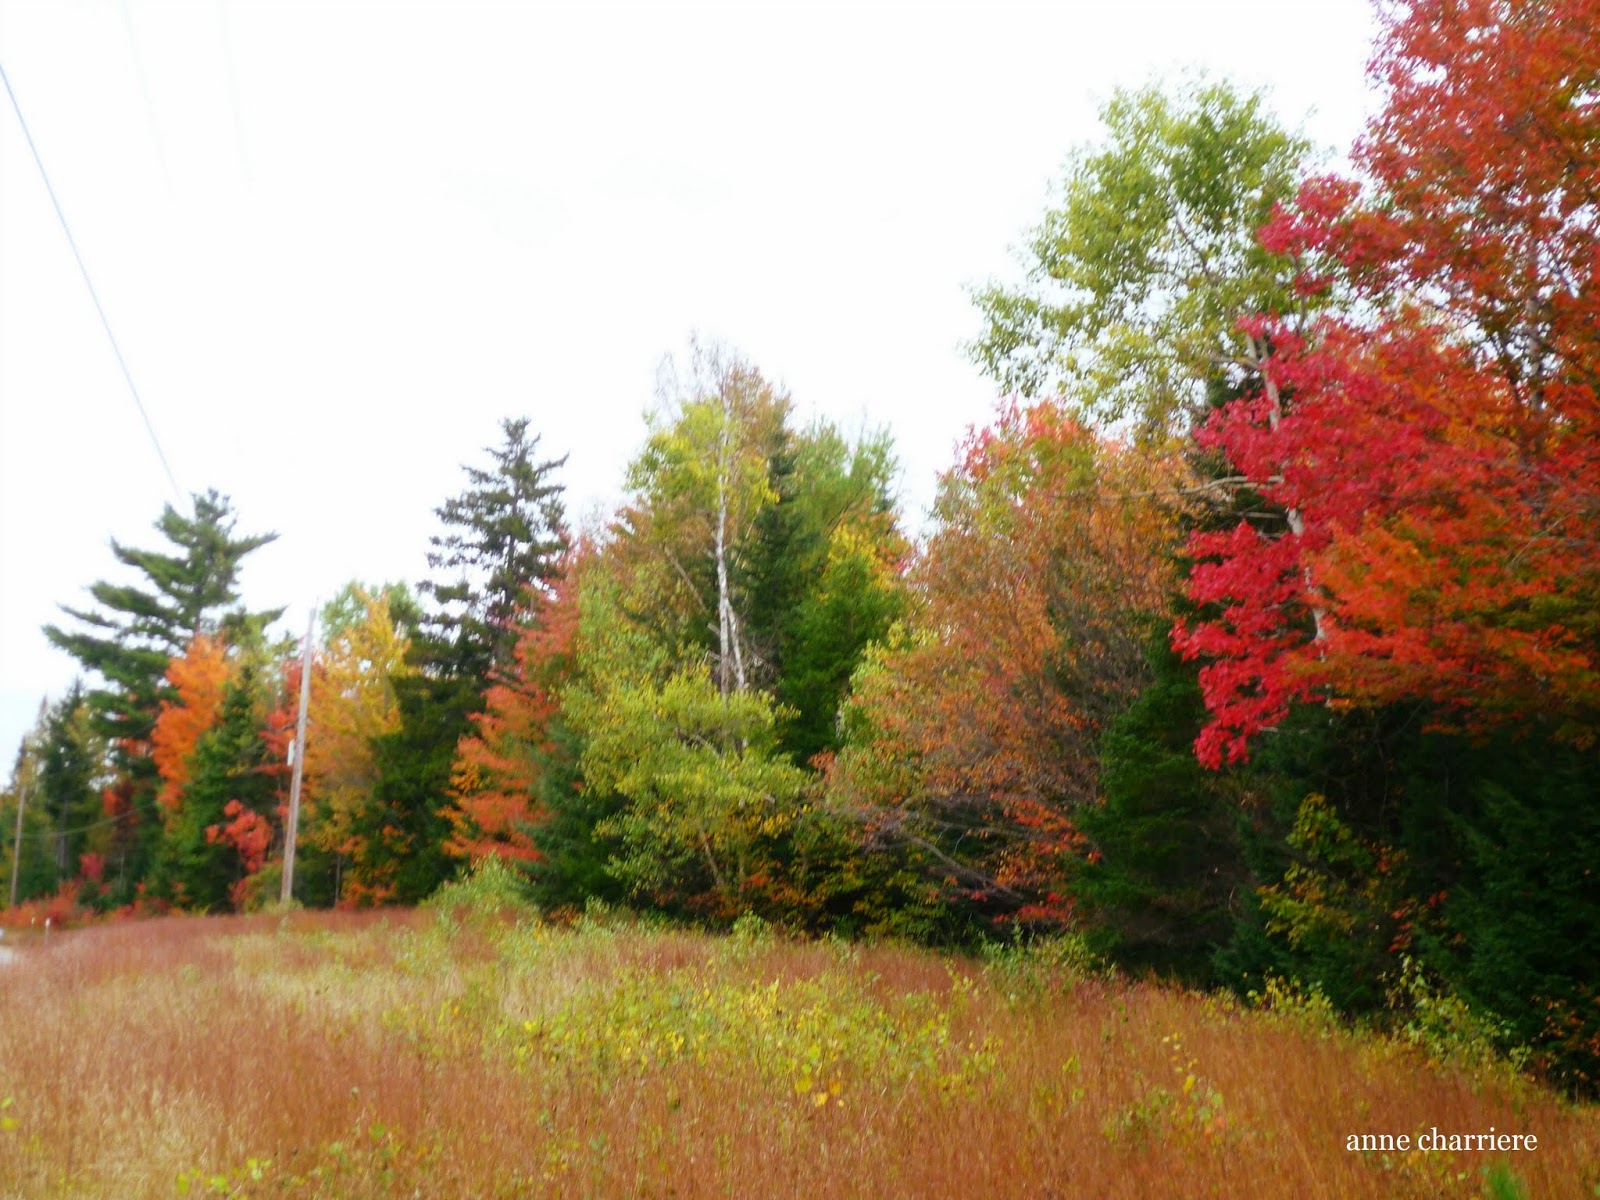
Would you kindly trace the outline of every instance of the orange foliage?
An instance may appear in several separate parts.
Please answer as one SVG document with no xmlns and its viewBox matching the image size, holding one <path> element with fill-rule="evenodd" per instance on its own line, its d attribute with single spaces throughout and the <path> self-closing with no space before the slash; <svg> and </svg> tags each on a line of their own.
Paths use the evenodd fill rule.
<svg viewBox="0 0 1600 1200">
<path fill-rule="evenodd" d="M 578 624 L 578 589 L 570 564 L 550 598 L 540 606 L 537 617 L 524 624 L 514 648 L 512 679 L 489 687 L 484 711 L 473 716 L 473 729 L 459 744 L 451 784 L 452 803 L 445 811 L 453 830 L 444 847 L 448 854 L 473 860 L 496 856 L 521 861 L 537 861 L 540 857 L 531 834 L 544 815 L 537 800 L 544 759 L 554 750 L 547 729 L 560 708 L 556 688 L 571 669 Z"/>
<path fill-rule="evenodd" d="M 188 782 L 190 759 L 200 739 L 212 728 L 220 710 L 229 674 L 225 645 L 218 639 L 199 634 L 191 642 L 184 657 L 171 659 L 166 678 L 177 693 L 176 701 L 163 701 L 152 735 L 152 754 L 162 780 L 157 802 L 170 814 L 181 807 L 184 785 Z"/>
<path fill-rule="evenodd" d="M 959 466 L 944 479 L 937 514 L 941 523 L 911 577 L 922 607 L 913 633 L 860 676 L 852 720 L 870 725 L 869 745 L 849 748 L 832 764 L 835 785 L 879 810 L 879 825 L 916 824 L 912 811 L 931 807 L 942 829 L 967 829 L 984 848 L 982 865 L 968 862 L 954 877 L 976 895 L 1029 917 L 1061 917 L 1065 903 L 1052 890 L 1067 862 L 1085 849 L 1070 810 L 1095 798 L 1102 723 L 1133 696 L 1145 677 L 1146 619 L 1165 610 L 1177 583 L 1172 554 L 1178 542 L 1175 500 L 1187 475 L 1176 455 L 1142 451 L 1099 438 L 1054 403 L 1006 407 L 993 427 L 968 436 Z M 883 771 L 884 764 L 907 764 L 904 772 Z"/>
</svg>

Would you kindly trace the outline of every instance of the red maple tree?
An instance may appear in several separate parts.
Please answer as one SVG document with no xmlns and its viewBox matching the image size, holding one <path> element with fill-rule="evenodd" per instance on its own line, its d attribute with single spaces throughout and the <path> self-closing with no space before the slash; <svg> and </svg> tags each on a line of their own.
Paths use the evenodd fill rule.
<svg viewBox="0 0 1600 1200">
<path fill-rule="evenodd" d="M 1600 702 L 1600 288 L 1600 90 L 1600 0 L 1417 0 L 1393 13 L 1372 68 L 1388 99 L 1355 156 L 1374 184 L 1372 196 L 1341 180 L 1314 180 L 1261 233 L 1265 246 L 1300 258 L 1303 289 L 1341 289 L 1345 303 L 1302 338 L 1268 315 L 1250 320 L 1245 331 L 1270 348 L 1258 393 L 1222 408 L 1203 430 L 1277 516 L 1194 537 L 1189 593 L 1210 615 L 1178 627 L 1173 641 L 1186 656 L 1207 658 L 1201 681 L 1212 716 L 1196 747 L 1208 766 L 1245 758 L 1250 736 L 1279 722 L 1297 698 L 1367 705 L 1417 698 L 1434 704 L 1440 723 L 1472 727 L 1533 712 L 1558 718 L 1575 737 L 1591 736 Z"/>
</svg>

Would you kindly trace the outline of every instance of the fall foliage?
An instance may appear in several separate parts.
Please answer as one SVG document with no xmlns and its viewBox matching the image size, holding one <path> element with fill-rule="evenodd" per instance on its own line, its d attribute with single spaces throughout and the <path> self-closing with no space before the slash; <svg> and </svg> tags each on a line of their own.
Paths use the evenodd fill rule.
<svg viewBox="0 0 1600 1200">
<path fill-rule="evenodd" d="M 1388 105 L 1357 152 L 1380 191 L 1372 200 L 1333 180 L 1315 180 L 1263 230 L 1263 242 L 1304 262 L 1303 289 L 1331 289 L 1363 302 L 1362 316 L 1324 315 L 1304 336 L 1265 314 L 1248 327 L 1273 348 L 1258 390 L 1215 414 L 1204 433 L 1273 508 L 1297 519 L 1243 521 L 1231 531 L 1197 535 L 1190 597 L 1221 612 L 1178 632 L 1181 649 L 1209 660 L 1201 675 L 1214 717 L 1197 746 L 1208 765 L 1242 759 L 1251 735 L 1277 724 L 1295 699 L 1371 705 L 1424 697 L 1467 728 L 1547 712 L 1587 738 L 1600 702 L 1595 598 L 1600 595 L 1600 361 L 1592 232 L 1600 161 L 1590 135 L 1597 114 L 1572 74 L 1599 52 L 1592 5 L 1420 4 L 1395 18 L 1373 69 L 1388 91 Z"/>
<path fill-rule="evenodd" d="M 1052 402 L 1006 405 L 992 426 L 968 434 L 957 467 L 944 479 L 936 512 L 940 523 L 911 574 L 918 607 L 899 639 L 874 655 L 859 677 L 847 720 L 859 733 L 834 763 L 834 781 L 846 803 L 865 804 L 880 835 L 935 846 L 962 832 L 981 834 L 978 860 L 950 858 L 948 869 L 966 891 L 1022 915 L 1061 918 L 1067 906 L 1059 888 L 1066 860 L 1085 851 L 1071 812 L 1095 797 L 1099 737 L 1107 718 L 1136 693 L 1145 676 L 1142 623 L 1160 618 L 1178 581 L 1173 555 L 1185 468 L 1175 455 L 1156 456 L 1098 437 Z"/>
<path fill-rule="evenodd" d="M 372 595 L 358 586 L 352 589 L 355 617 L 332 634 L 314 661 L 309 720 L 315 735 L 308 738 L 305 768 L 305 840 L 339 861 L 338 900 L 355 904 L 383 899 L 393 884 L 368 853 L 367 819 L 373 807 L 378 775 L 374 740 L 397 729 L 400 722 L 394 692 L 395 681 L 405 675 L 408 641 L 396 626 L 387 597 Z"/>
<path fill-rule="evenodd" d="M 95 677 L 39 711 L 0 802 L 12 916 L 255 910 L 278 896 L 285 846 L 298 837 L 293 901 L 309 907 L 405 906 L 467 883 L 562 919 L 620 904 L 711 927 L 913 939 L 993 954 L 1050 930 L 1138 972 L 1346 1012 L 1477 1061 L 1497 1054 L 1578 1094 L 1600 1093 L 1600 805 L 1600 119 L 1600 0 L 1403 0 L 1385 7 L 1370 75 L 1378 108 L 1342 176 L 1310 172 L 1312 148 L 1255 94 L 1205 79 L 1116 91 L 1102 110 L 1103 138 L 1077 150 L 1022 255 L 1023 278 L 979 288 L 972 358 L 1009 395 L 959 442 L 924 526 L 906 512 L 892 432 L 820 417 L 839 397 L 793 393 L 732 348 L 701 340 L 663 365 L 615 506 L 569 533 L 561 456 L 546 458 L 530 418 L 511 418 L 435 513 L 425 580 L 343 588 L 325 609 L 311 661 L 308 742 L 292 750 L 301 660 L 237 594 L 239 562 L 273 535 L 237 536 L 231 502 L 212 490 L 160 515 L 160 550 L 111 547 L 135 582 L 92 584 L 93 605 L 45 633 Z M 286 824 L 291 752 L 304 752 L 302 826 Z"/>
<path fill-rule="evenodd" d="M 178 809 L 189 774 L 189 762 L 201 737 L 210 730 L 218 716 L 229 671 L 225 647 L 218 638 L 195 636 L 183 657 L 171 659 L 166 678 L 176 693 L 176 699 L 163 703 L 151 737 L 153 757 L 162 782 L 157 802 L 170 814 Z"/>
<path fill-rule="evenodd" d="M 492 684 L 486 692 L 484 711 L 472 715 L 472 731 L 460 741 L 451 783 L 452 804 L 446 811 L 453 830 L 445 845 L 446 853 L 475 861 L 494 856 L 533 862 L 541 856 L 532 839 L 533 828 L 547 815 L 539 810 L 540 779 L 549 756 L 558 752 L 548 730 L 559 712 L 558 688 L 572 669 L 578 623 L 576 564 L 569 562 L 551 597 L 523 619 L 514 648 L 509 680 Z"/>
</svg>

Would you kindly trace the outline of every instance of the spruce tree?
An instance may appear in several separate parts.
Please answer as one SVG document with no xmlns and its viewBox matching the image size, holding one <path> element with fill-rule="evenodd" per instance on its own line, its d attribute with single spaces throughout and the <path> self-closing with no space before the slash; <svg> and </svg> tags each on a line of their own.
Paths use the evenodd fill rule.
<svg viewBox="0 0 1600 1200">
<path fill-rule="evenodd" d="M 1236 916 L 1231 898 L 1255 882 L 1242 863 L 1236 837 L 1240 806 L 1224 780 L 1200 767 L 1191 746 L 1204 714 L 1195 668 L 1178 661 L 1161 630 L 1153 637 L 1149 654 L 1154 680 L 1131 706 L 1111 723 L 1102 741 L 1101 804 L 1084 808 L 1076 819 L 1096 850 L 1079 870 L 1072 889 L 1092 947 L 1132 970 L 1151 969 L 1201 983 L 1210 983 L 1211 958 L 1217 946 L 1228 942 Z"/>
<path fill-rule="evenodd" d="M 541 597 L 556 576 L 568 542 L 561 486 L 550 478 L 567 459 L 537 460 L 539 436 L 528 437 L 528 419 L 503 420 L 504 445 L 485 449 L 493 461 L 489 469 L 465 465 L 469 488 L 434 511 L 447 530 L 431 538 L 428 566 L 442 576 L 420 583 L 420 590 L 435 601 L 427 635 L 416 642 L 442 672 L 487 680 L 492 670 L 508 662 L 515 635 L 515 623 L 532 593 Z"/>
<path fill-rule="evenodd" d="M 400 729 L 376 740 L 379 778 L 371 814 L 373 844 L 393 847 L 397 901 L 411 903 L 430 893 L 451 869 L 442 847 L 451 827 L 443 814 L 457 745 L 482 705 L 484 688 L 510 665 L 520 617 L 547 595 L 569 543 L 560 485 L 551 478 L 566 459 L 538 460 L 538 436 L 529 437 L 527 419 L 503 420 L 504 444 L 486 449 L 492 460 L 488 467 L 465 466 L 469 487 L 435 510 L 446 531 L 433 537 L 428 563 L 439 575 L 418 585 L 420 592 L 434 601 L 410 647 L 415 672 L 395 682 Z"/>
</svg>

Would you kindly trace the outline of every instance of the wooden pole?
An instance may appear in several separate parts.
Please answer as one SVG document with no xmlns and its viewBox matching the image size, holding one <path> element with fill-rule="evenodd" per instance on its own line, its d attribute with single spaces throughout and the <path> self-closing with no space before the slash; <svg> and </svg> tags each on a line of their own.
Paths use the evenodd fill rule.
<svg viewBox="0 0 1600 1200">
<path fill-rule="evenodd" d="M 280 902 L 286 906 L 292 898 L 295 858 L 306 742 L 307 718 L 311 670 L 311 651 L 315 617 L 315 607 L 313 604 L 302 652 L 302 671 L 296 736 L 293 745 L 294 753 L 289 814 L 287 820 L 285 851 Z"/>
<path fill-rule="evenodd" d="M 19 781 L 18 788 L 17 814 L 10 885 L 10 895 L 9 906 L 13 908 L 17 905 L 20 873 L 20 852 L 22 843 L 24 810 L 27 792 L 27 784 Z"/>
</svg>

